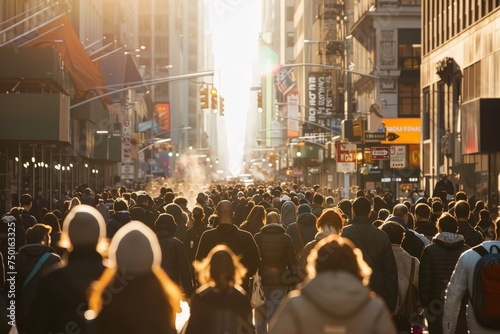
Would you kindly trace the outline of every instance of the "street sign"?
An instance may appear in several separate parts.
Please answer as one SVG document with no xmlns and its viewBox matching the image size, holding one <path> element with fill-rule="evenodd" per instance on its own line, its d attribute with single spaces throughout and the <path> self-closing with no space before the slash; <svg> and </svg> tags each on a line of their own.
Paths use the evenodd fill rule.
<svg viewBox="0 0 500 334">
<path fill-rule="evenodd" d="M 356 172 L 356 163 L 354 162 L 337 162 L 337 172 L 340 173 L 351 173 Z"/>
<path fill-rule="evenodd" d="M 397 145 L 399 146 L 391 146 L 390 149 L 390 168 L 405 168 L 407 159 L 406 158 L 406 146 L 402 145 Z"/>
<path fill-rule="evenodd" d="M 371 159 L 374 160 L 389 160 L 389 148 L 387 147 L 371 147 Z"/>
<path fill-rule="evenodd" d="M 356 162 L 357 148 L 356 144 L 352 143 L 337 143 L 337 172 L 341 173 L 345 173 L 356 172 Z"/>
<path fill-rule="evenodd" d="M 386 141 L 393 141 L 399 138 L 399 135 L 395 133 L 389 132 L 390 133 L 380 132 L 365 132 L 365 136 L 364 137 L 365 141 L 372 142 L 376 142 L 388 140 Z"/>
<path fill-rule="evenodd" d="M 364 136 L 365 141 L 378 141 L 385 140 L 386 138 L 386 133 L 384 132 L 366 132 L 365 131 Z"/>
</svg>

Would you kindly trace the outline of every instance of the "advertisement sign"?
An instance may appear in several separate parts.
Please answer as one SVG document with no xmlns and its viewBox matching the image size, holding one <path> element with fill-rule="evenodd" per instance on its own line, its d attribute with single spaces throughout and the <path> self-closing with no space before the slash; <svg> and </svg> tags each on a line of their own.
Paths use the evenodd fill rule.
<svg viewBox="0 0 500 334">
<path fill-rule="evenodd" d="M 356 144 L 352 143 L 343 143 L 337 142 L 337 172 L 341 173 L 345 173 L 356 172 L 356 162 L 357 148 Z"/>
<path fill-rule="evenodd" d="M 421 122 L 420 118 L 383 118 L 383 123 L 385 127 L 385 131 L 388 133 L 393 133 L 396 135 L 391 138 L 388 137 L 387 140 L 380 141 L 383 144 L 420 144 L 421 140 Z"/>
<path fill-rule="evenodd" d="M 305 119 L 308 123 L 304 123 L 304 136 L 314 136 L 314 134 L 323 133 L 324 142 L 319 142 L 323 144 L 328 140 L 329 133 L 320 127 L 332 128 L 333 104 L 333 81 L 331 73 L 317 72 L 311 72 L 308 77 L 307 86 L 307 94 L 306 99 L 308 108 L 305 108 Z M 318 124 L 319 126 L 314 126 L 314 124 Z"/>
<path fill-rule="evenodd" d="M 402 145 L 397 145 L 399 146 L 391 146 L 390 149 L 390 168 L 400 169 L 406 167 L 406 146 Z"/>
</svg>

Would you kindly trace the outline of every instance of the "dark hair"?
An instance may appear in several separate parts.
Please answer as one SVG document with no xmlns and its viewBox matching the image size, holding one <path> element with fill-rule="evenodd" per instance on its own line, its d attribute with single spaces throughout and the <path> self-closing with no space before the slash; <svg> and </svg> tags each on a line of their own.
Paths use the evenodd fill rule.
<svg viewBox="0 0 500 334">
<path fill-rule="evenodd" d="M 54 231 L 61 231 L 61 230 L 58 218 L 57 217 L 54 213 L 48 212 L 50 213 L 45 214 L 42 219 L 44 224 L 50 226 L 53 232 Z"/>
<path fill-rule="evenodd" d="M 192 211 L 192 214 L 195 219 L 203 220 L 202 219 L 204 218 L 204 209 L 200 207 L 194 207 Z"/>
<path fill-rule="evenodd" d="M 174 218 L 171 214 L 167 213 L 163 213 L 159 215 L 154 224 L 156 232 L 163 231 L 171 232 L 173 234 L 176 232 L 177 228 L 177 223 L 176 223 Z"/>
<path fill-rule="evenodd" d="M 354 200 L 354 201 L 352 205 L 352 208 L 356 216 L 367 216 L 370 212 L 371 208 L 371 204 L 370 200 L 365 197 L 359 197 Z"/>
<path fill-rule="evenodd" d="M 26 232 L 26 243 L 29 244 L 37 244 L 42 242 L 45 236 L 49 237 L 50 232 L 51 234 L 52 228 L 49 226 L 44 224 L 40 224 L 38 223 L 29 228 Z"/>
<path fill-rule="evenodd" d="M 490 220 L 490 212 L 486 209 L 482 209 L 479 213 L 479 219 L 482 220 Z"/>
<path fill-rule="evenodd" d="M 438 219 L 436 223 L 436 226 L 441 229 L 442 232 L 445 232 L 456 233 L 458 228 L 458 224 L 457 219 L 450 214 L 446 212 L 441 215 Z"/>
<path fill-rule="evenodd" d="M 351 215 L 352 203 L 347 199 L 343 199 L 339 201 L 337 205 L 348 218 L 349 220 L 352 216 Z"/>
<path fill-rule="evenodd" d="M 177 204 L 182 207 L 185 206 L 183 207 L 187 206 L 188 202 L 188 200 L 184 197 L 177 197 L 174 199 L 174 203 Z"/>
<path fill-rule="evenodd" d="M 391 221 L 389 221 L 384 223 L 378 228 L 381 230 L 385 232 L 389 237 L 391 244 L 394 244 L 401 245 L 405 232 L 404 228 L 398 223 Z"/>
<path fill-rule="evenodd" d="M 314 197 L 313 198 L 313 203 L 316 204 L 322 205 L 324 200 L 323 194 L 322 196 L 320 193 L 315 193 Z"/>
<path fill-rule="evenodd" d="M 117 198 L 114 202 L 113 207 L 114 212 L 122 211 L 126 211 L 129 209 L 128 206 L 127 202 L 121 198 Z"/>
<path fill-rule="evenodd" d="M 443 205 L 441 201 L 433 201 L 432 204 L 432 209 L 433 213 L 443 212 Z"/>
<path fill-rule="evenodd" d="M 22 206 L 29 205 L 32 203 L 32 199 L 31 195 L 27 194 L 23 194 L 20 199 L 20 203 Z"/>
<path fill-rule="evenodd" d="M 390 213 L 391 212 L 387 209 L 383 208 L 378 211 L 378 216 L 376 217 L 380 220 L 384 220 L 384 221 L 389 217 Z"/>
<path fill-rule="evenodd" d="M 467 201 L 467 196 L 465 192 L 461 191 L 460 191 L 456 193 L 455 197 L 455 201 L 457 202 L 461 200 Z"/>
<path fill-rule="evenodd" d="M 429 219 L 431 214 L 431 210 L 429 206 L 425 203 L 418 203 L 415 208 L 415 212 L 416 216 L 427 219 Z"/>
<path fill-rule="evenodd" d="M 455 215 L 457 218 L 458 219 L 466 219 L 469 217 L 470 213 L 470 207 L 468 202 L 463 200 L 460 200 L 455 204 L 454 209 Z"/>
</svg>

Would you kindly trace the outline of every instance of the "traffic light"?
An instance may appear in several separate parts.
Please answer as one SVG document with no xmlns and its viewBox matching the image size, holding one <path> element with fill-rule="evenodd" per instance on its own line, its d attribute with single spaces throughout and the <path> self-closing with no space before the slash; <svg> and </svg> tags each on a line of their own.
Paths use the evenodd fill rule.
<svg viewBox="0 0 500 334">
<path fill-rule="evenodd" d="M 224 110 L 225 112 L 224 105 L 224 98 L 221 96 L 220 95 L 219 102 L 220 116 L 224 116 Z"/>
<path fill-rule="evenodd" d="M 200 90 L 200 107 L 201 109 L 205 109 L 209 108 L 209 101 L 208 92 L 208 88 L 207 86 L 203 86 Z"/>
<path fill-rule="evenodd" d="M 268 162 L 268 166 L 271 167 L 275 165 L 275 159 L 276 161 L 275 154 L 272 152 L 270 152 Z"/>
<path fill-rule="evenodd" d="M 262 113 L 263 109 L 262 104 L 262 91 L 258 91 L 257 96 L 257 104 L 258 112 L 261 113 Z"/>
<path fill-rule="evenodd" d="M 210 91 L 211 97 L 211 107 L 214 113 L 216 113 L 218 109 L 218 98 L 217 89 L 213 87 Z"/>
</svg>

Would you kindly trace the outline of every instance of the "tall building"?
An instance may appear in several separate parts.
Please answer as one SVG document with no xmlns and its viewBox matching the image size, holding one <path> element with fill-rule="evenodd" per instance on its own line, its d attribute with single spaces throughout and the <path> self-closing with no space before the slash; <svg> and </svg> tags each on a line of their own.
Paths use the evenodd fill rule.
<svg viewBox="0 0 500 334">
<path fill-rule="evenodd" d="M 500 14 L 500 1 L 437 1 L 423 0 L 422 5 L 422 60 L 421 71 L 422 105 L 423 172 L 427 191 L 431 194 L 440 174 L 446 174 L 455 185 L 455 191 L 463 190 L 473 199 L 487 202 L 492 212 L 497 215 L 498 199 L 498 171 L 500 167 L 500 143 L 497 138 L 498 108 L 500 101 L 500 86 L 497 74 L 500 70 L 500 34 L 499 30 Z"/>
<path fill-rule="evenodd" d="M 414 188 L 419 188 L 420 174 L 420 163 L 419 159 L 420 145 L 420 59 L 421 52 L 420 0 L 360 0 L 352 3 L 352 10 L 347 13 L 345 20 L 349 34 L 346 38 L 346 45 L 352 49 L 347 52 L 347 91 L 352 90 L 352 100 L 345 102 L 352 112 L 349 117 L 366 120 L 366 132 L 384 131 L 388 134 L 395 133 L 399 138 L 388 138 L 374 143 L 362 142 L 365 154 L 362 158 L 366 165 L 360 171 L 359 186 L 372 190 L 389 190 L 397 197 L 406 198 Z M 378 160 L 380 157 L 370 155 L 371 147 L 381 147 L 389 153 L 382 158 L 390 160 Z"/>
</svg>

